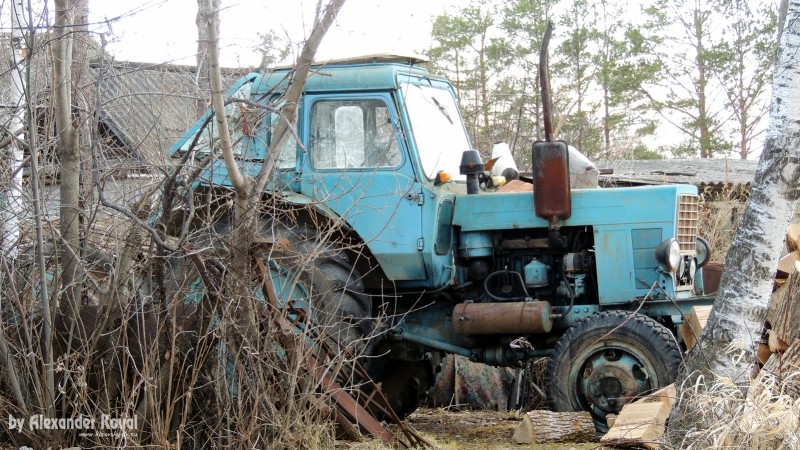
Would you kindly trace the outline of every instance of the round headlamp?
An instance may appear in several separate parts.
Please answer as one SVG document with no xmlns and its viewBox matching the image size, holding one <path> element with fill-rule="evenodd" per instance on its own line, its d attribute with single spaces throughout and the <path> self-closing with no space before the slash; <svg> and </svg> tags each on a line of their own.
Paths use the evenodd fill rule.
<svg viewBox="0 0 800 450">
<path fill-rule="evenodd" d="M 671 238 L 662 242 L 655 250 L 655 256 L 658 263 L 662 269 L 672 273 L 675 273 L 678 269 L 681 262 L 680 246 L 675 238 Z"/>
<path fill-rule="evenodd" d="M 692 285 L 694 283 L 694 279 L 696 272 L 698 268 L 697 260 L 696 258 L 692 258 L 689 267 L 689 281 Z"/>
<path fill-rule="evenodd" d="M 699 236 L 696 238 L 697 242 L 697 267 L 703 267 L 710 259 L 712 253 L 712 249 L 710 244 L 707 240 Z"/>
</svg>

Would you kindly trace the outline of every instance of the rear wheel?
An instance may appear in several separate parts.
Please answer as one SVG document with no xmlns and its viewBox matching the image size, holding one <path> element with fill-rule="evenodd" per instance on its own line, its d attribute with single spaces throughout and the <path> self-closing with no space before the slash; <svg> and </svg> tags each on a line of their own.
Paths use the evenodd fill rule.
<svg viewBox="0 0 800 450">
<path fill-rule="evenodd" d="M 549 404 L 556 411 L 590 411 L 598 431 L 607 431 L 606 415 L 618 413 L 625 404 L 638 396 L 648 393 L 672 383 L 676 377 L 682 358 L 680 348 L 671 332 L 666 328 L 647 316 L 623 311 L 608 311 L 585 318 L 570 329 L 560 338 L 548 363 L 546 392 Z"/>
<path fill-rule="evenodd" d="M 293 228 L 283 225 L 276 225 L 275 235 L 288 241 L 288 249 L 271 255 L 269 267 L 280 307 L 291 299 L 308 308 L 309 315 L 317 331 L 338 354 L 345 350 L 349 356 L 361 357 L 367 347 L 367 341 L 373 329 L 370 300 L 364 293 L 364 285 L 359 272 L 355 269 L 337 243 L 321 240 L 313 229 L 301 225 Z M 362 365 L 369 360 L 364 358 Z"/>
<path fill-rule="evenodd" d="M 420 360 L 392 359 L 392 352 L 387 353 L 383 350 L 373 350 L 377 354 L 371 355 L 370 350 L 384 348 L 377 342 L 370 344 L 369 340 L 382 339 L 373 335 L 374 319 L 370 299 L 366 296 L 362 277 L 335 243 L 318 241 L 316 232 L 308 227 L 289 228 L 281 225 L 276 235 L 289 240 L 289 250 L 276 255 L 275 261 L 290 273 L 297 274 L 299 284 L 308 292 L 315 321 L 321 324 L 333 345 L 347 347 L 350 353 L 360 356 L 360 361 L 382 390 L 394 412 L 401 418 L 416 410 L 434 385 L 441 366 L 441 353 L 431 352 L 421 355 L 412 351 Z M 379 411 L 374 411 L 379 418 L 386 419 Z M 363 381 L 357 379 L 350 382 L 359 383 Z"/>
</svg>

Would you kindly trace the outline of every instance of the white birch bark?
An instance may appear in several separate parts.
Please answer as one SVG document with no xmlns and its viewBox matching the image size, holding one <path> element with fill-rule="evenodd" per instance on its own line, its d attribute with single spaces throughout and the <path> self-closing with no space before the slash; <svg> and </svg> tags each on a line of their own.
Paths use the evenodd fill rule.
<svg viewBox="0 0 800 450">
<path fill-rule="evenodd" d="M 21 0 L 9 1 L 11 16 L 12 30 L 11 35 L 12 65 L 10 77 L 11 104 L 15 107 L 10 123 L 9 134 L 17 138 L 12 140 L 4 156 L 6 163 L 4 168 L 7 172 L 7 184 L 5 192 L 0 193 L 0 244 L 3 254 L 13 258 L 17 252 L 17 242 L 20 236 L 19 219 L 24 211 L 21 200 L 22 171 L 21 166 L 23 158 L 23 152 L 16 139 L 23 140 L 23 128 L 25 113 L 25 73 L 27 62 L 24 54 L 25 50 L 23 24 L 24 12 Z"/>
<path fill-rule="evenodd" d="M 677 384 L 680 390 L 682 381 L 703 375 L 708 385 L 714 377 L 727 377 L 743 387 L 747 384 L 764 323 L 778 261 L 781 255 L 787 226 L 793 216 L 800 193 L 800 75 L 800 0 L 789 0 L 785 27 L 780 35 L 778 59 L 774 76 L 767 139 L 756 173 L 748 204 L 726 259 L 725 268 L 712 312 L 697 345 L 690 352 Z M 703 425 L 693 422 L 692 412 L 680 405 L 673 410 L 671 426 L 680 430 Z"/>
</svg>

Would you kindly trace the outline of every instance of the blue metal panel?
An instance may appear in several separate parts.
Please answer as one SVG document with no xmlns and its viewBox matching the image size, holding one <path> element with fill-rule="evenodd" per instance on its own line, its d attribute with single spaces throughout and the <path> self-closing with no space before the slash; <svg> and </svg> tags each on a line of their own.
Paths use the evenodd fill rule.
<svg viewBox="0 0 800 450">
<path fill-rule="evenodd" d="M 444 226 L 440 227 L 439 218 L 439 210 L 444 199 L 452 203 L 455 196 L 437 189 L 431 189 L 429 185 L 421 184 L 424 201 L 422 207 L 422 233 L 424 246 L 422 252 L 429 279 L 422 282 L 417 281 L 401 282 L 396 283 L 401 287 L 437 289 L 448 286 L 456 275 L 454 257 L 454 251 L 456 246 L 451 223 L 446 227 L 446 232 Z M 437 253 L 434 249 L 437 239 L 436 233 L 439 228 L 451 235 L 452 244 L 446 253 L 442 254 Z"/>
<path fill-rule="evenodd" d="M 661 229 L 655 228 L 647 229 L 635 229 L 631 231 L 631 238 L 633 253 L 633 261 L 635 272 L 637 288 L 648 289 L 657 278 L 656 270 L 657 268 L 657 262 L 655 258 L 655 250 L 659 244 L 663 241 L 663 234 Z"/>
<path fill-rule="evenodd" d="M 602 225 L 594 228 L 595 242 L 597 275 L 599 282 L 598 291 L 601 304 L 606 303 L 625 302 L 642 294 L 635 287 L 635 276 L 631 257 L 628 253 L 630 246 L 628 229 L 613 229 Z"/>
<path fill-rule="evenodd" d="M 494 243 L 491 234 L 483 232 L 462 232 L 459 247 L 459 254 L 463 257 L 488 257 L 493 255 L 494 251 Z"/>
<path fill-rule="evenodd" d="M 622 224 L 637 224 L 638 229 L 644 224 L 674 223 L 678 193 L 697 194 L 697 187 L 684 185 L 661 186 L 626 188 L 574 190 L 572 194 L 572 216 L 563 222 L 563 226 L 592 226 Z M 530 192 L 521 193 L 492 193 L 473 195 L 464 195 L 457 197 L 454 219 L 454 224 L 462 227 L 462 231 L 538 228 L 547 227 L 547 222 L 535 216 L 534 207 L 534 194 Z"/>
</svg>

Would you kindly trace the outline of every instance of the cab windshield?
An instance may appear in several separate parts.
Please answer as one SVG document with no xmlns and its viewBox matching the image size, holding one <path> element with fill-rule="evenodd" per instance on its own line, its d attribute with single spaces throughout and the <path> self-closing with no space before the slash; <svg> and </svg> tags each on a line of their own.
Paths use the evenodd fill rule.
<svg viewBox="0 0 800 450">
<path fill-rule="evenodd" d="M 459 173 L 459 167 L 463 151 L 470 149 L 470 144 L 454 97 L 449 90 L 428 86 L 423 86 L 409 83 L 403 85 L 403 92 L 411 126 L 421 161 L 423 170 L 429 179 L 434 179 L 438 171 L 445 171 L 454 179 L 464 179 Z"/>
</svg>

